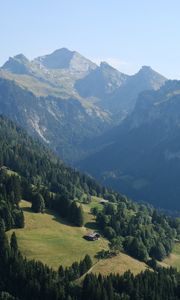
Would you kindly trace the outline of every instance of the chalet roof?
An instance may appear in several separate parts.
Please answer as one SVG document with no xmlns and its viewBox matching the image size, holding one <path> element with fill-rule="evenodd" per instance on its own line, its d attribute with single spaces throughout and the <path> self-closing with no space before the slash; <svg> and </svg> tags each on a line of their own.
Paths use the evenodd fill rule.
<svg viewBox="0 0 180 300">
<path fill-rule="evenodd" d="M 98 234 L 98 236 L 100 235 L 96 232 L 90 232 L 92 233 L 87 233 L 89 234 L 85 235 L 92 238 L 97 236 Z"/>
<path fill-rule="evenodd" d="M 101 199 L 100 202 L 101 203 L 108 203 L 109 201 L 105 199 Z"/>
</svg>

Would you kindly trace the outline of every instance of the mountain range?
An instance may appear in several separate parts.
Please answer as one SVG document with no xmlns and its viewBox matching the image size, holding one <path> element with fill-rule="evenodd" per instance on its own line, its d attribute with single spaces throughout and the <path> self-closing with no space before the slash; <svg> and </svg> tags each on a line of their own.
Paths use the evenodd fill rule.
<svg viewBox="0 0 180 300">
<path fill-rule="evenodd" d="M 179 81 L 170 81 L 150 67 L 144 66 L 135 74 L 130 76 L 120 72 L 105 62 L 102 62 L 99 66 L 76 52 L 63 48 L 55 51 L 51 54 L 35 58 L 31 61 L 22 54 L 10 58 L 0 69 L 0 113 L 6 115 L 26 129 L 30 134 L 39 138 L 64 160 L 96 177 L 102 182 L 138 200 L 149 201 L 155 205 L 169 209 L 180 209 L 178 202 L 179 189 L 178 184 L 179 155 L 180 151 L 178 142 L 179 130 L 179 116 L 178 109 L 180 85 Z"/>
<path fill-rule="evenodd" d="M 36 58 L 30 62 L 22 53 L 11 58 L 0 68 L 1 100 L 1 105 L 0 112 L 11 117 L 22 126 L 26 128 L 28 132 L 40 138 L 65 160 L 72 163 L 87 155 L 95 151 L 94 147 L 85 146 L 90 145 L 88 141 L 100 135 L 121 122 L 133 109 L 138 93 L 147 89 L 158 89 L 166 80 L 165 78 L 148 67 L 143 67 L 137 74 L 130 76 L 121 73 L 104 62 L 98 66 L 78 53 L 64 48 L 52 52 L 52 54 Z"/>
</svg>

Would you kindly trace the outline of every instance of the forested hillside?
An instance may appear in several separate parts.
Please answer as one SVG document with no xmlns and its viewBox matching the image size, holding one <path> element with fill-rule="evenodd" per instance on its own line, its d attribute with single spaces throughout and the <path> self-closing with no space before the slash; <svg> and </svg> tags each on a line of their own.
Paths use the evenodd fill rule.
<svg viewBox="0 0 180 300">
<path fill-rule="evenodd" d="M 18 203 L 21 198 L 22 197 L 33 202 L 40 203 L 43 196 L 46 207 L 56 209 L 64 217 L 68 217 L 73 218 L 73 214 L 71 214 L 69 210 L 77 210 L 76 203 L 72 201 L 78 199 L 87 199 L 91 195 L 102 195 L 106 193 L 106 189 L 102 187 L 94 180 L 87 176 L 83 175 L 76 171 L 66 166 L 46 148 L 37 141 L 33 141 L 22 129 L 18 127 L 12 122 L 3 117 L 0 117 L 0 157 L 1 167 L 2 203 L 3 203 L 2 216 L 5 222 L 7 230 L 9 227 L 8 223 L 15 225 L 14 216 L 10 222 L 9 219 L 9 210 L 14 214 L 18 208 L 19 211 Z M 17 173 L 9 177 L 7 173 L 7 168 Z M 74 217 L 71 221 L 76 223 L 77 221 Z M 37 205 L 33 205 L 33 209 L 36 210 Z M 4 201 L 7 197 L 7 203 Z"/>
<path fill-rule="evenodd" d="M 180 229 L 180 224 L 179 219 L 174 219 L 163 215 L 156 211 L 153 207 L 145 205 L 140 205 L 119 194 L 99 185 L 96 181 L 85 175 L 81 174 L 73 169 L 66 166 L 53 154 L 37 141 L 32 140 L 23 130 L 10 121 L 3 117 L 0 117 L 0 152 L 2 187 L 1 206 L 0 215 L 4 222 L 6 229 L 19 226 L 23 226 L 23 218 L 21 209 L 19 207 L 19 202 L 21 198 L 28 200 L 32 202 L 32 210 L 35 212 L 43 212 L 45 208 L 50 208 L 56 211 L 61 216 L 77 226 L 83 226 L 83 212 L 80 203 L 85 202 L 91 202 L 91 196 L 97 196 L 110 201 L 104 204 L 104 209 L 100 211 L 96 209 L 92 211 L 96 216 L 98 226 L 109 240 L 111 244 L 112 251 L 118 251 L 122 250 L 139 259 L 146 262 L 151 258 L 155 258 L 161 260 L 172 251 L 174 239 L 179 239 Z M 8 174 L 7 168 L 16 173 Z"/>
<path fill-rule="evenodd" d="M 180 221 L 161 214 L 152 207 L 145 205 L 140 205 L 119 194 L 100 186 L 95 180 L 72 169 L 67 167 L 45 147 L 28 136 L 25 131 L 1 115 L 0 120 L 0 160 L 1 164 L 0 177 L 1 182 L 0 209 L 0 266 L 1 270 L 0 277 L 0 283 L 1 299 L 31 300 L 38 299 L 108 299 L 139 299 L 139 294 L 142 299 L 147 299 L 147 294 L 151 295 L 149 299 L 179 299 L 179 274 L 174 270 L 165 270 L 157 268 L 156 259 L 161 260 L 171 252 L 175 240 L 179 239 L 180 229 Z M 96 217 L 97 226 L 109 241 L 109 250 L 98 252 L 99 259 L 105 259 L 122 251 L 126 252 L 140 260 L 144 261 L 157 270 L 157 272 L 148 271 L 134 277 L 130 272 L 120 276 L 110 276 L 106 278 L 94 275 L 87 275 L 84 280 L 82 288 L 74 282 L 91 267 L 91 259 L 87 256 L 80 262 L 75 263 L 68 268 L 59 267 L 58 273 L 40 262 L 28 261 L 19 252 L 15 234 L 11 236 L 10 246 L 5 234 L 5 230 L 24 226 L 24 220 L 23 213 L 18 202 L 23 198 L 32 202 L 32 211 L 43 213 L 46 208 L 50 208 L 55 211 L 61 216 L 77 226 L 83 226 L 81 202 L 90 203 L 92 194 L 109 201 L 104 203 L 104 209 L 93 208 L 92 212 Z M 139 289 L 137 287 L 145 281 L 147 283 Z M 150 286 L 153 281 L 158 285 Z"/>
</svg>

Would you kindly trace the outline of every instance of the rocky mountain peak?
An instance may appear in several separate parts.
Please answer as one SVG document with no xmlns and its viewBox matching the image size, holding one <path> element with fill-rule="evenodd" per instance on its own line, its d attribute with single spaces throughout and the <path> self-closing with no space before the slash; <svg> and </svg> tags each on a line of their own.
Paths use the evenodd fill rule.
<svg viewBox="0 0 180 300">
<path fill-rule="evenodd" d="M 147 76 L 151 76 L 155 74 L 157 75 L 157 74 L 163 77 L 162 75 L 161 75 L 150 67 L 151 66 L 142 66 L 140 69 L 135 75 Z"/>
<path fill-rule="evenodd" d="M 25 64 L 29 63 L 29 62 L 28 58 L 23 54 L 21 53 L 13 57 L 13 59 L 18 60 L 20 62 L 24 63 Z"/>
<path fill-rule="evenodd" d="M 29 61 L 23 54 L 19 54 L 13 57 L 9 57 L 8 61 L 3 65 L 1 69 L 17 74 L 29 74 Z"/>
<path fill-rule="evenodd" d="M 86 71 L 89 69 L 95 69 L 97 66 L 89 60 L 84 57 L 77 52 L 76 51 L 72 51 L 66 48 L 62 48 L 56 50 L 52 53 L 48 55 L 42 56 L 39 57 L 34 60 L 35 63 L 39 63 L 40 64 L 48 69 L 72 69 L 72 70 L 81 72 L 82 71 Z"/>
<path fill-rule="evenodd" d="M 167 78 L 166 78 L 159 73 L 154 70 L 149 66 L 142 66 L 141 68 L 135 75 L 131 76 L 131 79 L 134 83 L 136 85 L 139 83 L 144 85 L 144 90 L 148 89 L 152 89 L 156 90 L 158 89 L 166 82 Z"/>
<path fill-rule="evenodd" d="M 49 69 L 61 69 L 68 68 L 71 60 L 74 54 L 75 53 L 65 48 L 61 48 L 56 50 L 50 54 L 42 56 L 39 57 L 34 60 L 37 63 L 39 63 L 45 67 Z"/>
<path fill-rule="evenodd" d="M 100 68 L 104 69 L 102 68 L 106 69 L 110 69 L 108 68 L 115 69 L 111 66 L 110 66 L 107 62 L 103 61 L 100 63 Z"/>
</svg>

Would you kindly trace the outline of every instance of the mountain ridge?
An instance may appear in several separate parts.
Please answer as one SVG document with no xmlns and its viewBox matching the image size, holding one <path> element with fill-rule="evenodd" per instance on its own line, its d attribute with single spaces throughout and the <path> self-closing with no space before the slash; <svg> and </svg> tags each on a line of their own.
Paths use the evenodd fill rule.
<svg viewBox="0 0 180 300">
<path fill-rule="evenodd" d="M 38 136 L 65 160 L 73 163 L 77 160 L 95 151 L 92 146 L 88 149 L 89 141 L 122 122 L 132 110 L 132 103 L 135 103 L 138 92 L 143 90 L 148 86 L 138 82 L 139 88 L 135 87 L 131 94 L 129 100 L 129 86 L 126 82 L 132 81 L 134 77 L 121 73 L 103 61 L 99 67 L 75 51 L 71 51 L 64 48 L 55 51 L 48 55 L 41 56 L 30 61 L 22 54 L 18 54 L 14 58 L 10 58 L 0 69 L 1 87 L 3 94 L 3 99 L 1 96 L 1 104 L 0 113 L 10 116 L 22 126 L 25 126 L 29 133 Z M 18 102 L 7 87 L 7 81 L 3 90 L 3 80 L 9 80 L 9 85 L 12 89 L 11 81 L 21 88 L 17 93 L 21 95 Z M 82 83 L 85 95 L 81 95 L 78 90 L 77 86 Z M 151 78 L 154 75 L 148 75 L 146 80 L 151 88 Z M 162 76 L 159 75 L 159 82 L 163 84 Z M 150 74 L 154 74 L 154 70 L 150 70 Z M 122 92 L 125 86 L 126 93 Z M 13 107 L 13 116 L 10 108 Z M 149 74 L 148 70 L 142 71 Z M 27 99 L 32 103 L 29 105 Z M 16 102 L 16 107 L 12 104 Z M 85 80 L 87 83 L 86 88 L 85 86 Z"/>
</svg>

